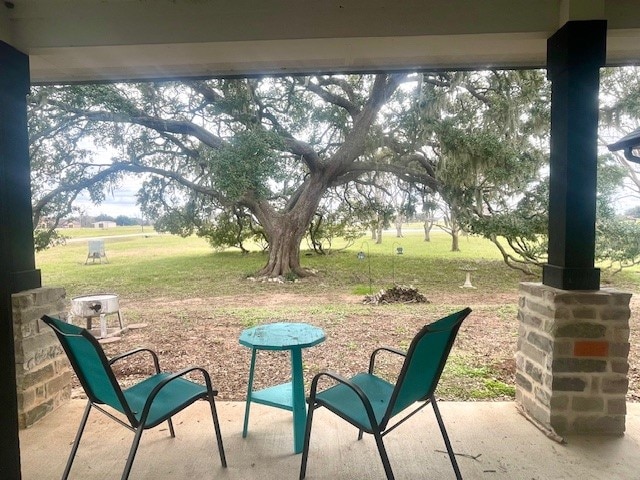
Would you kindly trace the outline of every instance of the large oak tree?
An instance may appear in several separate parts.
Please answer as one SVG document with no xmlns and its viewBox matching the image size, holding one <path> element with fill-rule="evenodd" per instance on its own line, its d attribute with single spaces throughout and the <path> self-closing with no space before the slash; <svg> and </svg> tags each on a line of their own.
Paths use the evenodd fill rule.
<svg viewBox="0 0 640 480">
<path fill-rule="evenodd" d="M 393 176 L 410 198 L 445 203 L 454 233 L 462 227 L 491 239 L 512 267 L 538 261 L 543 254 L 546 225 L 545 169 L 548 147 L 548 87 L 542 71 L 488 71 L 227 79 L 133 84 L 50 86 L 35 88 L 31 100 L 30 120 L 35 224 L 43 217 L 60 218 L 67 214 L 79 192 L 86 189 L 96 203 L 127 174 L 144 174 L 146 179 L 138 197 L 146 217 L 155 219 L 157 229 L 185 235 L 199 233 L 218 246 L 242 244 L 252 234 L 263 237 L 270 256 L 260 275 L 306 274 L 300 264 L 300 242 L 309 231 L 318 232 L 318 218 L 325 221 L 342 198 L 339 211 L 350 211 L 365 228 L 372 225 L 365 211 L 390 212 L 391 206 L 379 203 Z M 96 158 L 96 148 L 110 152 L 111 158 Z"/>
<path fill-rule="evenodd" d="M 148 175 L 139 196 L 144 211 L 160 228 L 176 233 L 211 232 L 222 217 L 260 230 L 269 244 L 269 260 L 258 274 L 272 276 L 290 273 L 306 275 L 300 264 L 300 243 L 326 191 L 356 181 L 369 171 L 384 171 L 437 190 L 432 163 L 390 125 L 386 125 L 383 109 L 398 95 L 399 86 L 409 78 L 408 74 L 382 74 L 372 75 L 225 79 L 156 83 L 61 86 L 39 87 L 32 96 L 31 125 L 35 224 L 44 216 L 65 216 L 80 190 L 87 189 L 97 203 L 105 197 L 105 187 L 115 186 L 127 172 Z M 113 152 L 107 161 L 95 158 L 95 147 Z"/>
</svg>

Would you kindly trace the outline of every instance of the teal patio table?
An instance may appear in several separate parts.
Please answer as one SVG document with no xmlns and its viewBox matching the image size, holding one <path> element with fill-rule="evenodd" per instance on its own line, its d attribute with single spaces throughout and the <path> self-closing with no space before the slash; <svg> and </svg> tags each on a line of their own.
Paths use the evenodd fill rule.
<svg viewBox="0 0 640 480">
<path fill-rule="evenodd" d="M 326 337 L 322 329 L 305 323 L 289 323 L 282 322 L 257 326 L 243 331 L 240 336 L 239 343 L 251 349 L 252 352 L 245 411 L 243 431 L 243 439 L 247 435 L 250 406 L 252 402 L 293 411 L 294 453 L 302 453 L 307 410 L 306 412 L 302 359 L 302 349 L 316 345 L 324 341 Z M 291 350 L 291 382 L 273 386 L 253 392 L 253 382 L 257 350 L 285 351 Z"/>
</svg>

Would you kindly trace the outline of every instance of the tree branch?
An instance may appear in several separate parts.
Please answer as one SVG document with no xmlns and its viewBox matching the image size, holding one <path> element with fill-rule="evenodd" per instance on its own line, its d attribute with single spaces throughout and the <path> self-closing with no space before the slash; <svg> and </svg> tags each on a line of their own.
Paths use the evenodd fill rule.
<svg viewBox="0 0 640 480">
<path fill-rule="evenodd" d="M 348 172 L 351 168 L 353 163 L 364 151 L 367 135 L 371 126 L 374 122 L 379 111 L 393 93 L 401 81 L 406 78 L 407 74 L 377 74 L 369 97 L 364 107 L 354 120 L 353 127 L 347 134 L 342 144 L 332 157 L 327 173 L 330 179 Z"/>
<path fill-rule="evenodd" d="M 335 178 L 330 185 L 333 187 L 345 184 L 358 178 L 364 173 L 375 171 L 378 172 L 385 172 L 390 173 L 402 180 L 409 183 L 420 183 L 435 192 L 439 192 L 441 187 L 440 183 L 432 176 L 428 172 L 424 173 L 417 170 L 409 169 L 396 164 L 382 164 L 371 162 L 358 162 L 353 163 L 349 171 Z"/>
<path fill-rule="evenodd" d="M 267 111 L 263 111 L 264 117 L 270 120 L 274 126 L 275 130 L 283 137 L 282 140 L 287 151 L 297 156 L 301 156 L 310 171 L 314 172 L 320 170 L 322 166 L 321 160 L 316 151 L 307 143 L 294 138 L 287 130 L 282 127 L 275 116 L 271 113 Z"/>
<path fill-rule="evenodd" d="M 356 105 L 348 99 L 333 93 L 323 88 L 320 84 L 316 84 L 310 81 L 303 84 L 305 89 L 319 96 L 320 98 L 329 103 L 345 109 L 348 112 L 352 119 L 354 119 L 359 115 L 360 111 Z M 329 84 L 325 82 L 324 84 Z"/>
<path fill-rule="evenodd" d="M 187 121 L 173 120 L 163 119 L 146 115 L 131 115 L 123 113 L 117 113 L 105 111 L 87 111 L 56 103 L 60 108 L 70 111 L 91 121 L 111 122 L 136 124 L 142 126 L 155 130 L 161 133 L 166 132 L 193 136 L 205 144 L 216 150 L 222 147 L 227 143 L 223 140 L 202 127 Z"/>
</svg>

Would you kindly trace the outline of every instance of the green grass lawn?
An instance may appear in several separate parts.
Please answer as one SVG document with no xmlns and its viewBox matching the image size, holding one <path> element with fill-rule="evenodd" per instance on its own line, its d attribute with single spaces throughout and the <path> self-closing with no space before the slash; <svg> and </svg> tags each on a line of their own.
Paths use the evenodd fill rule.
<svg viewBox="0 0 640 480">
<path fill-rule="evenodd" d="M 64 230 L 65 235 L 72 231 L 74 240 L 38 253 L 36 257 L 37 267 L 42 271 L 43 283 L 49 286 L 65 286 L 68 297 L 104 291 L 125 292 L 131 298 L 150 295 L 186 298 L 193 296 L 214 296 L 235 293 L 241 287 L 246 288 L 246 278 L 265 264 L 267 255 L 257 249 L 243 256 L 236 248 L 215 252 L 205 240 L 194 236 L 186 238 L 169 235 L 157 235 L 149 227 L 145 227 L 145 235 L 118 237 L 122 235 L 141 234 L 140 227 L 119 227 L 102 230 L 86 228 Z M 472 273 L 472 283 L 486 291 L 498 292 L 513 291 L 521 280 L 540 281 L 538 276 L 527 277 L 505 265 L 494 245 L 481 238 L 469 236 L 460 238 L 460 252 L 452 252 L 450 236 L 443 232 L 433 232 L 430 242 L 424 242 L 422 231 L 405 231 L 403 239 L 387 233 L 381 245 L 364 238 L 345 250 L 336 249 L 328 255 L 318 255 L 303 248 L 302 265 L 316 271 L 323 289 L 334 289 L 360 294 L 368 294 L 370 282 L 374 292 L 395 283 L 415 286 L 424 292 L 448 290 L 463 283 L 466 274 L 459 269 L 468 266 L 478 269 Z M 88 246 L 83 237 L 103 237 L 108 263 L 85 263 Z M 612 277 L 603 272 L 603 282 L 622 288 L 637 289 L 640 278 L 637 270 L 630 269 Z M 318 282 L 303 282 L 290 286 L 293 291 L 309 293 L 318 288 Z M 358 250 L 367 254 L 364 260 L 357 260 Z M 253 288 L 260 290 L 266 287 L 257 282 Z M 396 254 L 398 245 L 402 247 L 403 255 Z"/>
<path fill-rule="evenodd" d="M 146 235 L 119 237 L 140 232 L 140 227 L 119 227 L 110 229 L 67 229 L 64 233 L 73 231 L 74 240 L 36 254 L 37 267 L 42 270 L 43 284 L 50 286 L 64 286 L 69 296 L 105 291 L 124 292 L 131 298 L 153 295 L 180 298 L 234 294 L 248 287 L 245 279 L 266 263 L 266 255 L 256 249 L 245 256 L 236 249 L 215 252 L 204 239 L 194 237 L 183 238 L 171 235 L 157 235 L 145 226 Z M 401 239 L 386 233 L 382 245 L 364 238 L 345 250 L 336 250 L 324 257 L 303 249 L 302 265 L 318 272 L 317 281 L 296 283 L 289 288 L 304 294 L 319 288 L 361 294 L 368 294 L 370 282 L 374 292 L 395 283 L 413 285 L 426 293 L 452 289 L 463 283 L 466 274 L 459 269 L 468 266 L 478 269 L 472 273 L 472 282 L 487 292 L 515 291 L 520 280 L 539 281 L 539 276 L 526 277 L 504 264 L 495 246 L 481 238 L 469 236 L 460 238 L 460 252 L 450 252 L 450 238 L 445 232 L 434 232 L 430 242 L 424 242 L 421 231 L 409 231 Z M 84 264 L 87 257 L 87 242 L 77 239 L 98 236 L 104 239 L 108 263 Z M 603 272 L 603 283 L 635 290 L 640 282 L 638 270 L 630 269 L 611 277 Z M 358 260 L 356 253 L 361 250 L 367 254 L 365 260 Z M 268 288 L 257 282 L 252 287 L 259 291 Z M 395 254 L 398 245 L 403 247 L 403 255 Z"/>
<path fill-rule="evenodd" d="M 41 269 L 45 285 L 66 287 L 69 296 L 99 291 L 121 291 L 131 297 L 148 296 L 152 289 L 156 295 L 181 298 L 206 295 L 224 295 L 237 292 L 238 288 L 246 288 L 245 278 L 258 270 L 266 261 L 266 254 L 256 250 L 243 256 L 237 249 L 214 251 L 205 240 L 197 237 L 182 238 L 170 235 L 154 235 L 109 238 L 115 236 L 136 233 L 130 226 L 98 231 L 104 239 L 108 263 L 94 263 L 84 264 L 87 256 L 87 242 L 75 240 L 37 254 L 37 266 Z M 471 237 L 461 239 L 461 252 L 450 252 L 450 236 L 437 231 L 430 242 L 424 242 L 420 232 L 408 232 L 400 239 L 387 235 L 379 245 L 369 240 L 360 241 L 345 250 L 337 250 L 324 257 L 303 249 L 302 262 L 304 267 L 316 270 L 323 289 L 334 289 L 361 294 L 368 293 L 370 280 L 374 291 L 394 283 L 410 284 L 427 291 L 446 289 L 463 283 L 465 274 L 459 269 L 468 265 L 478 269 L 473 274 L 473 282 L 493 290 L 513 290 L 521 278 L 519 273 L 505 267 L 494 246 L 482 239 Z M 303 292 L 317 287 L 317 282 L 303 282 L 290 286 L 295 291 Z M 95 235 L 96 229 L 75 229 L 76 239 Z M 356 253 L 361 250 L 368 254 L 364 260 L 358 260 Z M 395 254 L 398 245 L 403 247 L 403 255 Z M 254 288 L 262 289 L 259 283 Z"/>
<path fill-rule="evenodd" d="M 322 256 L 303 249 L 301 261 L 304 267 L 317 271 L 317 276 L 284 285 L 246 281 L 248 277 L 265 264 L 268 257 L 257 248 L 245 256 L 236 249 L 216 251 L 203 239 L 196 237 L 183 238 L 149 231 L 139 235 L 139 227 L 105 229 L 76 229 L 73 241 L 36 254 L 37 268 L 41 269 L 44 286 L 64 286 L 68 298 L 80 295 L 112 292 L 126 300 L 126 316 L 129 323 L 150 322 L 157 318 L 167 319 L 171 330 L 176 323 L 190 328 L 215 322 L 229 322 L 237 331 L 257 324 L 286 318 L 295 321 L 307 321 L 311 318 L 326 328 L 372 323 L 383 315 L 397 322 L 402 331 L 387 332 L 388 339 L 400 347 L 407 347 L 413 330 L 406 325 L 443 315 L 466 304 L 473 296 L 476 318 L 490 318 L 504 326 L 501 335 L 512 339 L 514 349 L 517 336 L 517 301 L 502 304 L 493 297 L 503 293 L 516 295 L 519 281 L 541 281 L 537 276 L 527 277 L 505 265 L 494 245 L 479 237 L 461 237 L 460 252 L 450 252 L 450 238 L 445 232 L 434 232 L 430 242 L 424 242 L 421 230 L 406 231 L 403 239 L 387 233 L 381 245 L 364 238 L 347 248 Z M 512 352 L 492 352 L 487 340 L 479 338 L 479 342 L 486 343 L 487 355 L 463 350 L 454 353 L 445 371 L 440 391 L 444 398 L 471 400 L 514 397 L 514 388 L 507 364 L 512 361 Z M 363 295 L 380 289 L 394 284 L 412 284 L 430 299 L 439 294 L 441 301 L 419 307 L 415 305 L 389 305 L 380 310 L 368 305 L 343 301 L 341 295 Z M 613 276 L 603 273 L 603 282 L 625 290 L 636 291 L 640 280 L 637 268 Z M 86 263 L 89 236 L 104 238 L 108 263 Z M 275 292 L 298 296 L 301 300 L 282 305 L 251 304 L 251 297 L 269 296 Z M 472 281 L 478 290 L 459 289 L 466 277 L 462 267 L 473 267 Z M 354 342 L 352 356 L 366 358 L 365 347 Z M 237 302 L 219 301 L 214 300 L 223 296 L 238 296 Z M 155 299 L 154 313 L 150 317 L 149 302 Z M 361 249 L 367 256 L 360 261 L 356 255 Z M 167 333 L 157 325 L 160 339 Z M 403 255 L 396 255 L 398 245 L 403 247 Z"/>
</svg>

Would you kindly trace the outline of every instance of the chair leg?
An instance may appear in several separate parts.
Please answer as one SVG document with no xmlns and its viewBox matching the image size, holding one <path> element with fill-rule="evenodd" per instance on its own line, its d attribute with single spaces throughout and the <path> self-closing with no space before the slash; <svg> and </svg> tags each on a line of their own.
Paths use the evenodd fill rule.
<svg viewBox="0 0 640 480">
<path fill-rule="evenodd" d="M 441 431 L 448 454 L 457 479 L 458 480 L 462 480 L 461 472 L 460 471 L 447 433 L 438 407 L 436 402 L 435 397 L 432 396 L 430 400 L 433 407 L 436 418 Z"/>
<path fill-rule="evenodd" d="M 382 436 L 380 432 L 377 430 L 373 432 L 374 436 L 385 472 L 387 480 L 394 480 L 394 476 L 383 441 Z"/>
<path fill-rule="evenodd" d="M 358 440 L 362 440 L 363 436 L 363 430 L 361 429 L 359 429 L 358 436 Z"/>
<path fill-rule="evenodd" d="M 79 446 L 79 443 L 88 419 L 88 417 L 92 407 L 91 401 L 88 401 L 73 444 L 62 478 L 62 480 L 66 480 L 68 477 Z"/>
<path fill-rule="evenodd" d="M 222 437 L 219 422 L 215 405 L 215 401 L 213 396 L 210 392 L 208 399 L 210 406 L 212 414 L 216 436 L 219 453 L 222 466 L 226 469 L 227 465 L 226 458 L 224 450 Z"/>
<path fill-rule="evenodd" d="M 301 462 L 301 466 L 300 471 L 299 480 L 303 480 L 306 475 L 306 470 L 309 450 L 310 438 L 313 416 L 314 412 L 317 407 L 311 403 L 308 409 L 304 440 Z"/>
<path fill-rule="evenodd" d="M 171 437 L 175 438 L 175 432 L 171 417 L 167 421 L 168 424 Z"/>
<path fill-rule="evenodd" d="M 141 425 L 136 429 L 133 442 L 131 446 L 130 451 L 126 463 L 125 468 L 122 475 L 121 480 L 127 480 L 129 476 L 141 437 L 144 430 Z"/>
</svg>

